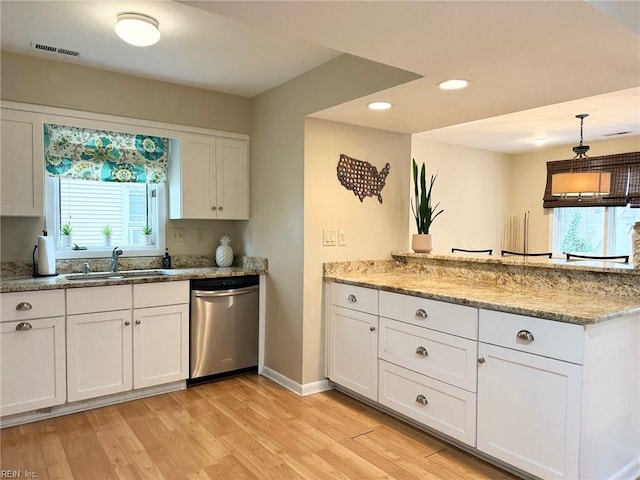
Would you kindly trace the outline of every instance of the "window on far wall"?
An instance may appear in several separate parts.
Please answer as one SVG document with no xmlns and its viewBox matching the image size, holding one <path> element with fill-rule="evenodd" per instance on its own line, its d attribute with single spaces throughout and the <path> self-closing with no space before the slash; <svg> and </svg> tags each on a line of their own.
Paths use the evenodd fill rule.
<svg viewBox="0 0 640 480">
<path fill-rule="evenodd" d="M 640 208 L 631 208 L 627 207 L 581 207 L 555 208 L 553 218 L 553 252 L 557 254 L 566 252 L 571 253 L 581 253 L 601 256 L 606 255 L 631 255 L 631 230 L 634 223 L 640 221 Z"/>
<path fill-rule="evenodd" d="M 165 186 L 168 160 L 168 139 L 151 135 L 122 132 L 115 129 L 96 129 L 45 123 L 44 132 L 46 178 L 46 226 L 56 241 L 58 258 L 102 257 L 109 256 L 113 248 L 120 247 L 126 255 L 158 255 L 164 251 Z M 70 235 L 62 235 L 66 225 L 70 226 Z M 145 235 L 142 228 L 149 226 L 151 235 Z"/>
</svg>

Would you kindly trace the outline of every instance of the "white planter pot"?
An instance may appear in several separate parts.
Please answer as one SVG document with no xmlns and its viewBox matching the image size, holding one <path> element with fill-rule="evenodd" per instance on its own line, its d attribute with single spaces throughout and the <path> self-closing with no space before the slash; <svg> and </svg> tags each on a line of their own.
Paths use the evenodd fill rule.
<svg viewBox="0 0 640 480">
<path fill-rule="evenodd" d="M 153 235 L 144 235 L 144 244 L 147 246 L 153 245 Z"/>
<path fill-rule="evenodd" d="M 103 234 L 103 241 L 105 246 L 111 246 L 111 234 Z"/>
<path fill-rule="evenodd" d="M 430 253 L 432 250 L 432 234 L 414 234 L 412 238 L 412 248 L 414 252 L 419 253 Z"/>
<path fill-rule="evenodd" d="M 62 247 L 70 247 L 71 245 L 71 235 L 62 235 Z"/>
</svg>

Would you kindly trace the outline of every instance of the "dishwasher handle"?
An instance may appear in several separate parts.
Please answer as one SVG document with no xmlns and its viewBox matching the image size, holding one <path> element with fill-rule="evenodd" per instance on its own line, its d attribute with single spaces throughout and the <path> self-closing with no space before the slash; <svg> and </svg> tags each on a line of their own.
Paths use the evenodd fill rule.
<svg viewBox="0 0 640 480">
<path fill-rule="evenodd" d="M 250 287 L 239 288 L 235 288 L 224 290 L 211 290 L 213 291 L 205 290 L 192 290 L 191 293 L 192 297 L 204 298 L 219 297 L 235 296 L 253 293 L 259 290 L 259 286 L 248 286 Z"/>
</svg>

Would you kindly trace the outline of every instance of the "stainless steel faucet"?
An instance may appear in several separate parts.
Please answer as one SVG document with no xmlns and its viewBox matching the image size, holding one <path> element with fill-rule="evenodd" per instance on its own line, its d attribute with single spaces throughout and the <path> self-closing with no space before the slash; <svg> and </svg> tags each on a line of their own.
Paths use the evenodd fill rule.
<svg viewBox="0 0 640 480">
<path fill-rule="evenodd" d="M 123 254 L 123 252 L 119 247 L 115 247 L 112 251 L 111 258 L 111 262 L 110 271 L 113 272 L 117 272 L 119 269 L 118 260 L 119 262 L 119 256 Z"/>
</svg>

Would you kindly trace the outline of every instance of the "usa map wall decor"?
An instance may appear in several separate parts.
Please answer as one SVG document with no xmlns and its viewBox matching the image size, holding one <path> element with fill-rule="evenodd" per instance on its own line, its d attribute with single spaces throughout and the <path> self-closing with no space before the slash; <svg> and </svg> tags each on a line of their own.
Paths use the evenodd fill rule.
<svg viewBox="0 0 640 480">
<path fill-rule="evenodd" d="M 351 190 L 363 203 L 364 196 L 376 196 L 381 204 L 383 200 L 381 192 L 385 185 L 386 178 L 390 170 L 390 164 L 386 163 L 379 173 L 376 167 L 368 162 L 355 159 L 341 153 L 337 168 L 337 176 L 339 181 L 347 190 Z"/>
</svg>

